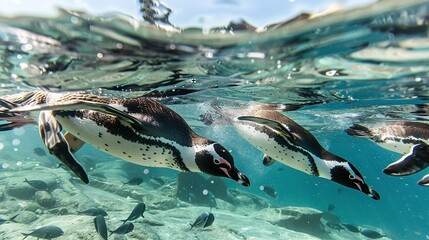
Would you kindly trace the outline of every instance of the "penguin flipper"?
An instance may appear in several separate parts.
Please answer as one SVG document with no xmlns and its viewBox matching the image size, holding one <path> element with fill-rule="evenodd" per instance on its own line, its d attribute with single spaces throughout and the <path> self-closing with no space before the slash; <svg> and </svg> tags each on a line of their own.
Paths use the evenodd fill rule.
<svg viewBox="0 0 429 240">
<path fill-rule="evenodd" d="M 263 165 L 265 166 L 269 166 L 275 163 L 277 161 L 266 154 L 264 154 L 263 161 Z"/>
<path fill-rule="evenodd" d="M 39 115 L 39 127 L 40 135 L 42 138 L 46 147 L 48 148 L 49 152 L 61 161 L 65 165 L 71 170 L 85 183 L 89 183 L 88 177 L 81 165 L 77 162 L 71 152 L 68 144 L 61 132 L 62 128 L 58 121 L 56 120 L 51 111 L 41 111 Z"/>
<path fill-rule="evenodd" d="M 425 143 L 421 143 L 412 147 L 409 153 L 400 158 L 399 160 L 387 166 L 383 171 L 386 174 L 396 176 L 401 176 L 410 175 L 420 171 L 424 169 L 429 166 L 429 145 Z"/>
<path fill-rule="evenodd" d="M 424 176 L 417 182 L 419 184 L 417 185 L 424 186 L 429 186 L 429 174 L 428 174 Z"/>
<path fill-rule="evenodd" d="M 79 110 L 84 109 L 97 111 L 111 115 L 115 116 L 124 121 L 128 122 L 145 130 L 144 123 L 136 118 L 124 112 L 109 105 L 104 104 L 100 103 L 87 101 L 83 100 L 73 100 L 71 101 L 61 102 L 57 102 L 53 104 L 41 104 L 30 106 L 22 106 L 10 109 L 8 112 L 13 113 L 21 112 L 42 111 L 50 110 L 52 111 L 59 110 L 57 111 L 72 110 Z"/>
<path fill-rule="evenodd" d="M 238 117 L 238 120 L 242 120 L 254 122 L 263 125 L 265 125 L 271 128 L 284 134 L 288 137 L 295 139 L 295 137 L 287 127 L 286 127 L 282 124 L 276 121 L 264 118 L 251 116 L 242 116 Z"/>
</svg>

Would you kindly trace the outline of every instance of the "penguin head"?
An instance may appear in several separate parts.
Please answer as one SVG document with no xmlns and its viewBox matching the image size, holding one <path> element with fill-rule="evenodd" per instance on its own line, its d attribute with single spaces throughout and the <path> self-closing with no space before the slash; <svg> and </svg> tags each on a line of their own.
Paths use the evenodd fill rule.
<svg viewBox="0 0 429 240">
<path fill-rule="evenodd" d="M 217 143 L 211 143 L 196 151 L 196 157 L 195 161 L 199 169 L 204 173 L 216 176 L 226 177 L 236 181 L 244 186 L 250 186 L 250 182 L 246 175 L 242 173 L 235 167 L 233 158 L 229 152 L 221 145 Z"/>
<path fill-rule="evenodd" d="M 355 189 L 364 193 L 370 197 L 376 200 L 380 200 L 380 195 L 368 185 L 364 181 L 362 176 L 358 170 L 350 163 L 345 163 L 343 164 L 339 164 L 331 168 L 331 180 L 343 185 L 347 187 Z"/>
</svg>

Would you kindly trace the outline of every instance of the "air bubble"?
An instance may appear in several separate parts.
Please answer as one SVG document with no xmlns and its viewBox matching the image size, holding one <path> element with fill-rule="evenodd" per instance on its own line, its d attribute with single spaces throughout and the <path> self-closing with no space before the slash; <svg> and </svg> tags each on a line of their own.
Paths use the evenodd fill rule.
<svg viewBox="0 0 429 240">
<path fill-rule="evenodd" d="M 259 188 L 260 190 L 264 190 L 264 186 L 260 186 Z"/>
<path fill-rule="evenodd" d="M 31 51 L 33 49 L 33 45 L 31 44 L 25 44 L 21 46 L 21 50 L 25 52 Z"/>
<path fill-rule="evenodd" d="M 18 161 L 16 164 L 18 166 L 20 166 L 24 163 L 22 161 Z"/>
<path fill-rule="evenodd" d="M 12 141 L 12 145 L 15 146 L 21 145 L 20 144 L 20 140 L 18 139 L 13 139 Z"/>
<path fill-rule="evenodd" d="M 150 173 L 149 172 L 149 169 L 144 169 L 143 173 L 146 174 Z"/>
<path fill-rule="evenodd" d="M 204 189 L 202 193 L 204 194 L 202 195 L 207 195 L 208 194 L 208 190 L 206 189 Z"/>
<path fill-rule="evenodd" d="M 9 168 L 9 164 L 7 163 L 3 163 L 2 166 L 3 169 L 5 169 Z"/>
<path fill-rule="evenodd" d="M 4 143 L 0 142 L 0 149 L 1 151 L 4 147 Z"/>
</svg>

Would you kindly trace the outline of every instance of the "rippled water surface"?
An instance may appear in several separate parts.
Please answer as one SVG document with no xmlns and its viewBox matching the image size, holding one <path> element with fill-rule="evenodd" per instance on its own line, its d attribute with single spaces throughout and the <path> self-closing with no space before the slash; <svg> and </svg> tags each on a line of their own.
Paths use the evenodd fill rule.
<svg viewBox="0 0 429 240">
<path fill-rule="evenodd" d="M 354 123 L 375 123 L 395 120 L 427 122 L 429 90 L 429 5 L 427 1 L 384 1 L 364 6 L 344 9 L 340 7 L 324 11 L 303 13 L 263 27 L 252 26 L 252 19 L 236 20 L 225 26 L 183 28 L 170 22 L 168 6 L 142 4 L 142 18 L 138 19 L 121 13 L 109 13 L 98 15 L 71 9 L 59 9 L 56 17 L 24 16 L 0 16 L 0 90 L 2 95 L 37 89 L 56 92 L 71 91 L 86 91 L 105 96 L 126 97 L 145 95 L 154 97 L 171 107 L 184 117 L 197 132 L 223 143 L 230 148 L 237 162 L 245 172 L 251 172 L 254 185 L 249 191 L 258 192 L 258 185 L 268 184 L 276 187 L 279 197 L 275 202 L 280 205 L 305 206 L 322 209 L 331 203 L 336 205 L 336 214 L 346 221 L 378 227 L 394 239 L 426 239 L 429 235 L 428 189 L 416 184 L 422 173 L 408 177 L 393 177 L 383 174 L 381 170 L 388 164 L 398 159 L 400 155 L 383 150 L 369 141 L 348 136 L 344 131 Z M 315 134 L 324 147 L 348 160 L 358 167 L 371 185 L 380 192 L 383 199 L 376 201 L 337 185 L 289 170 L 282 172 L 261 167 L 262 154 L 240 139 L 230 127 L 204 126 L 199 116 L 211 111 L 210 106 L 214 104 L 224 107 L 238 107 L 247 103 L 262 103 L 304 105 L 300 110 L 284 113 Z"/>
</svg>

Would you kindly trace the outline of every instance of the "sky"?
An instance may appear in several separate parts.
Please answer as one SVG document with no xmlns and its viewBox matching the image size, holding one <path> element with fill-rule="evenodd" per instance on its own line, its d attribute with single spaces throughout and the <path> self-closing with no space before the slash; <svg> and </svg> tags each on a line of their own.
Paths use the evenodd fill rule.
<svg viewBox="0 0 429 240">
<path fill-rule="evenodd" d="M 205 27 L 226 25 L 232 20 L 244 19 L 255 26 L 259 27 L 289 19 L 303 12 L 320 12 L 336 5 L 351 7 L 362 5 L 366 5 L 376 0 L 326 0 L 322 1 L 318 0 L 212 0 L 199 1 L 193 0 L 164 0 L 163 3 L 173 9 L 170 19 L 173 24 L 180 27 Z M 142 19 L 139 10 L 140 3 L 136 0 L 118 0 L 114 1 L 104 0 L 45 0 L 41 1 L 27 0 L 0 0 L 0 16 L 32 15 L 33 16 L 55 16 L 59 7 L 76 10 L 83 10 L 94 15 L 101 15 L 113 12 L 120 12 L 132 16 L 137 19 Z"/>
</svg>

